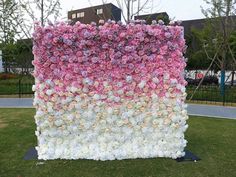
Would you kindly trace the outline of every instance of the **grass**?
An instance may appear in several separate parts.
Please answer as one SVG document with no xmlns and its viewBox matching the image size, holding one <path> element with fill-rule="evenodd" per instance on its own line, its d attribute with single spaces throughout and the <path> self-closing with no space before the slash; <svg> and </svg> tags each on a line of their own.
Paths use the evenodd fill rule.
<svg viewBox="0 0 236 177">
<path fill-rule="evenodd" d="M 76 176 L 83 177 L 120 177 L 125 176 L 130 177 L 134 176 L 137 177 L 142 176 L 152 177 L 156 176 L 165 177 L 236 177 L 236 120 L 232 120 L 196 117 L 193 116 L 188 120 L 189 128 L 186 133 L 186 138 L 189 142 L 187 148 L 199 156 L 202 160 L 196 163 L 192 162 L 188 162 L 178 163 L 171 159 L 160 158 L 113 161 L 104 161 L 106 162 L 87 160 L 58 160 L 42 161 L 32 160 L 28 161 L 22 160 L 25 153 L 29 148 L 36 145 L 36 138 L 34 134 L 35 129 L 35 125 L 33 117 L 35 113 L 35 109 L 0 109 L 0 177 L 7 177 L 72 177 Z M 45 163 L 39 166 L 39 162 L 43 162 Z"/>
</svg>

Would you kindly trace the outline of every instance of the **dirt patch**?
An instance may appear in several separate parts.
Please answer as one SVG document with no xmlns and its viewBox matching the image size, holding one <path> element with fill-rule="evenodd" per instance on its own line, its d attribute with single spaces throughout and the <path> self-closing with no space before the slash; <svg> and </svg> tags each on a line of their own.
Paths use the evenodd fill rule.
<svg viewBox="0 0 236 177">
<path fill-rule="evenodd" d="M 7 127 L 9 125 L 1 120 L 0 121 L 0 129 L 3 128 Z"/>
</svg>

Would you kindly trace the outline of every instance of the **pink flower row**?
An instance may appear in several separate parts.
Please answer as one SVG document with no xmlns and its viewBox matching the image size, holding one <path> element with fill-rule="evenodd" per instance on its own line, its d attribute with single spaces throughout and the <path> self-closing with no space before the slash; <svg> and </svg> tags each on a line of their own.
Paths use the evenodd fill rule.
<svg viewBox="0 0 236 177">
<path fill-rule="evenodd" d="M 159 95 L 163 96 L 175 80 L 175 84 L 186 85 L 185 81 L 182 74 L 186 65 L 183 53 L 185 49 L 185 41 L 183 37 L 183 28 L 179 26 L 149 25 L 141 24 L 132 24 L 124 25 L 112 22 L 97 26 L 92 24 L 88 25 L 77 23 L 74 26 L 63 23 L 42 27 L 35 25 L 33 52 L 35 56 L 33 63 L 35 67 L 34 76 L 42 83 L 49 79 L 53 81 L 58 80 L 63 81 L 63 86 L 54 86 L 57 91 L 65 91 L 67 86 L 73 86 L 82 89 L 86 87 L 89 91 L 106 95 L 108 91 L 104 87 L 103 81 L 107 81 L 111 85 L 114 92 L 122 89 L 125 93 L 131 91 L 142 94 L 146 88 L 145 93 L 150 93 L 151 90 L 158 90 Z M 174 88 L 172 92 L 178 92 L 178 88 Z M 139 84 L 143 82 L 146 84 L 142 87 Z"/>
</svg>

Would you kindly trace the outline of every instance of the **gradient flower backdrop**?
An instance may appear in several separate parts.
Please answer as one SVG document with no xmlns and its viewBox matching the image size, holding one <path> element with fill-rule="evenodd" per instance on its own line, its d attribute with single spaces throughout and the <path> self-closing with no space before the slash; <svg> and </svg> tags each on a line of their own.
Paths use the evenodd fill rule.
<svg viewBox="0 0 236 177">
<path fill-rule="evenodd" d="M 52 24 L 45 27 L 35 26 L 33 51 L 35 58 L 33 62 L 34 66 L 35 85 L 33 89 L 35 93 L 34 103 L 36 110 L 35 120 L 37 125 L 38 146 L 36 148 L 40 159 L 76 159 L 83 158 L 87 159 L 104 160 L 135 158 L 164 157 L 176 158 L 184 155 L 183 151 L 186 144 L 184 133 L 187 128 L 186 122 L 188 118 L 184 101 L 186 96 L 185 89 L 186 82 L 183 76 L 184 69 L 186 65 L 183 53 L 185 49 L 185 41 L 183 37 L 183 27 L 174 25 L 168 26 L 160 24 L 147 25 L 136 22 L 125 25 L 111 21 L 98 25 L 94 24 L 85 25 L 78 22 L 74 25 L 63 23 Z"/>
</svg>

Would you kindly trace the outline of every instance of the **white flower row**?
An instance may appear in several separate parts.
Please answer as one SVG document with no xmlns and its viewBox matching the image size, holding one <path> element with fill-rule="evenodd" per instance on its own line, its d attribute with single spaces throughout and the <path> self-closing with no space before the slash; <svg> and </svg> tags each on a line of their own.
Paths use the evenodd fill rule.
<svg viewBox="0 0 236 177">
<path fill-rule="evenodd" d="M 184 155 L 184 148 L 186 145 L 186 141 L 184 138 L 184 133 L 187 128 L 186 121 L 188 118 L 186 110 L 186 104 L 180 100 L 184 100 L 184 90 L 173 98 L 168 97 L 160 98 L 153 93 L 151 97 L 135 95 L 133 100 L 119 100 L 121 104 L 111 105 L 99 99 L 104 95 L 97 94 L 91 97 L 83 97 L 78 94 L 75 98 L 72 93 L 74 88 L 70 86 L 68 93 L 63 94 L 69 96 L 65 99 L 59 96 L 53 97 L 48 101 L 38 98 L 44 87 L 40 85 L 40 88 L 36 91 L 34 103 L 37 109 L 35 117 L 37 128 L 36 134 L 38 138 L 38 145 L 36 148 L 40 159 L 76 159 L 83 158 L 87 159 L 104 160 L 138 158 L 161 157 L 167 157 L 176 158 Z M 46 91 L 46 95 L 53 95 L 55 92 L 52 88 Z M 127 78 L 129 81 L 131 78 Z"/>
</svg>

